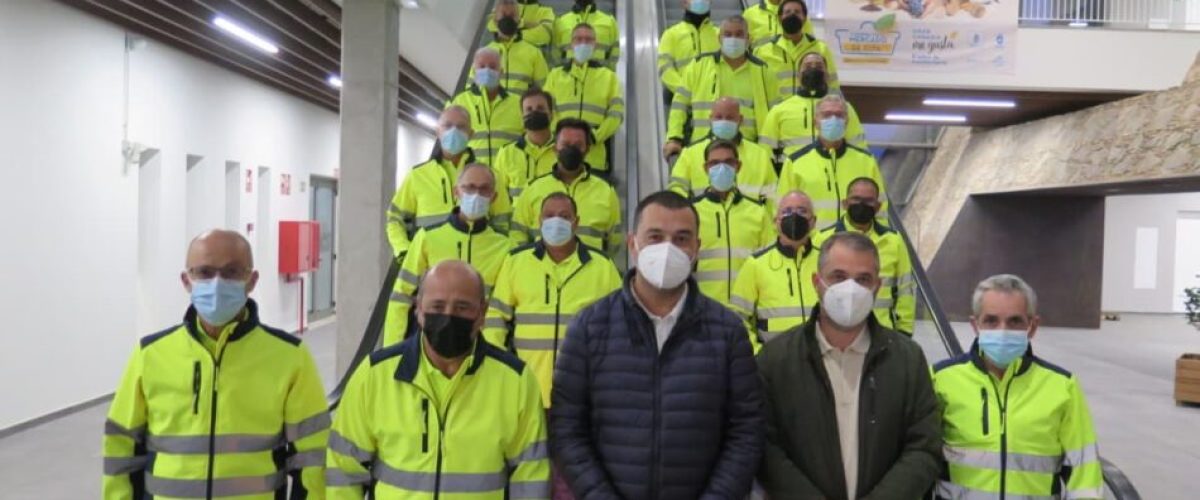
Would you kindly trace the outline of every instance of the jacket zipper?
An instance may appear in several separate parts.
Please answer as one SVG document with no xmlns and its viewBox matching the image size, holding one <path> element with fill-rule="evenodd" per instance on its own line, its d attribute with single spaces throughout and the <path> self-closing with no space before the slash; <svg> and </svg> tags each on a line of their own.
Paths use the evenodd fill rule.
<svg viewBox="0 0 1200 500">
<path fill-rule="evenodd" d="M 474 226 L 477 222 L 472 222 L 469 227 L 470 227 L 468 235 L 467 248 L 467 257 L 466 261 L 470 264 L 473 264 L 472 256 L 473 242 L 473 236 Z"/>
<path fill-rule="evenodd" d="M 722 234 L 721 229 L 721 220 L 720 213 L 713 213 L 716 220 L 716 237 L 720 239 Z"/>
<path fill-rule="evenodd" d="M 727 300 L 731 300 L 731 294 L 733 282 L 732 275 L 733 266 L 732 257 L 732 238 L 730 222 L 729 209 L 725 207 L 726 236 L 726 250 L 727 264 L 726 268 L 727 274 L 726 288 Z"/>
<path fill-rule="evenodd" d="M 842 192 L 840 185 L 837 181 L 837 161 L 838 159 L 836 150 L 831 151 L 831 157 L 832 181 L 828 175 L 826 181 L 831 183 L 831 190 L 834 191 L 837 203 L 837 219 L 841 221 L 842 213 Z"/>
<path fill-rule="evenodd" d="M 993 386 L 996 390 L 997 403 L 1000 410 L 1001 436 L 1000 434 L 1001 446 L 1000 495 L 1000 500 L 1004 500 L 1006 496 L 1007 456 L 1007 401 L 1012 382 L 1015 378 L 1015 374 L 1007 383 L 1003 400 L 1000 399 L 999 390 L 994 380 L 992 382 Z"/>
<path fill-rule="evenodd" d="M 562 290 L 571 280 L 575 276 L 583 269 L 584 265 L 582 263 L 579 267 L 569 275 L 566 278 L 561 284 L 556 287 L 555 306 L 554 341 L 554 348 L 552 356 L 552 366 L 557 365 L 557 355 L 560 337 L 560 329 L 561 303 Z M 548 285 L 550 277 L 546 275 Z M 549 292 L 547 285 L 547 296 Z"/>
<path fill-rule="evenodd" d="M 422 424 L 423 432 L 422 437 L 422 453 L 428 453 L 428 442 L 429 432 L 428 423 L 429 403 L 429 399 L 422 399 L 422 416 L 423 414 Z"/>
<path fill-rule="evenodd" d="M 438 452 L 436 460 L 435 487 L 433 496 L 435 500 L 440 498 L 440 487 L 442 475 L 444 447 L 444 434 L 446 422 L 450 413 L 450 401 L 448 401 L 445 416 L 438 419 L 439 428 L 438 433 Z"/>
<path fill-rule="evenodd" d="M 986 436 L 989 434 L 989 418 L 988 397 L 986 389 L 987 388 L 981 387 L 980 391 L 982 406 L 982 416 L 981 420 L 982 426 L 982 434 Z"/>
<path fill-rule="evenodd" d="M 193 380 L 193 415 L 198 414 L 199 397 L 200 395 L 202 370 L 201 369 L 201 362 L 197 359 L 194 363 Z"/>
<path fill-rule="evenodd" d="M 206 489 L 206 499 L 211 500 L 213 497 L 213 486 L 215 463 L 215 434 L 218 399 L 218 390 L 219 370 L 225 347 L 224 346 L 214 360 L 214 366 L 212 378 L 211 405 L 210 412 L 210 424 Z"/>
</svg>

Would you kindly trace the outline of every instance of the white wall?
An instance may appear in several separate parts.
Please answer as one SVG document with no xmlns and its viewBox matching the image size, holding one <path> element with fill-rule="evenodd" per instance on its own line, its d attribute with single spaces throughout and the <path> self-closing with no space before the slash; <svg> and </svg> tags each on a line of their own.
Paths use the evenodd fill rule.
<svg viewBox="0 0 1200 500">
<path fill-rule="evenodd" d="M 121 28 L 52 1 L 0 2 L 0 59 L 10 71 L 0 81 L 0 166 L 5 189 L 0 199 L 0 224 L 6 236 L 0 246 L 0 315 L 6 323 L 0 334 L 0 429 L 112 392 L 137 338 L 180 321 L 189 300 L 178 279 L 192 225 L 221 225 L 236 220 L 241 231 L 254 224 L 251 241 L 262 278 L 254 295 L 264 321 L 289 331 L 297 328 L 299 283 L 285 283 L 276 271 L 277 220 L 309 218 L 309 175 L 334 176 L 338 158 L 338 115 L 152 41 L 128 54 L 129 138 L 149 148 L 144 165 L 125 167 L 121 154 L 125 85 L 125 33 Z M 425 130 L 402 125 L 398 140 L 399 164 L 407 166 L 427 156 L 433 141 Z M 226 162 L 237 162 L 243 177 L 248 169 L 254 182 L 250 191 L 226 198 Z M 280 194 L 281 173 L 291 175 L 291 195 Z M 190 174 L 186 169 L 189 155 L 203 157 Z M 227 202 L 237 200 L 238 213 L 226 213 Z"/>
<path fill-rule="evenodd" d="M 1172 313 L 1175 275 L 1176 241 L 1176 222 L 1180 211 L 1200 211 L 1200 192 L 1179 194 L 1112 196 L 1106 198 L 1102 298 L 1102 310 L 1115 312 Z M 1157 251 L 1153 253 L 1156 267 L 1153 277 L 1154 287 L 1149 289 L 1135 289 L 1135 247 L 1138 228 L 1153 228 L 1157 230 Z"/>
<path fill-rule="evenodd" d="M 838 67 L 842 83 L 851 85 L 958 89 L 1121 91 L 1140 92 L 1162 90 L 1179 85 L 1200 51 L 1200 33 L 1178 31 L 1131 31 L 1107 29 L 1039 28 L 1020 28 L 1017 39 L 1017 68 L 1013 75 L 962 73 L 889 72 Z M 819 36 L 823 31 L 823 22 L 817 22 L 815 27 Z"/>
</svg>

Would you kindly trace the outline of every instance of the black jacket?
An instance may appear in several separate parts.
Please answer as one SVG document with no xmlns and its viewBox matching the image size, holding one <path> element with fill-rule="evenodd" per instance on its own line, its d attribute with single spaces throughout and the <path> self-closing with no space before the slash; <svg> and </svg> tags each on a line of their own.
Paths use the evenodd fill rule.
<svg viewBox="0 0 1200 500">
<path fill-rule="evenodd" d="M 858 498 L 912 500 L 926 495 L 939 473 L 942 456 L 941 422 L 928 366 L 920 346 L 904 335 L 881 327 L 871 315 L 867 321 L 871 344 L 864 364 L 859 393 L 859 452 L 857 494 Z M 847 496 L 833 395 L 816 335 L 816 322 L 820 315 L 818 305 L 808 322 L 768 342 L 759 354 L 758 363 L 766 397 L 768 442 L 761 478 L 771 498 L 843 500 Z"/>
<path fill-rule="evenodd" d="M 628 272 L 624 287 L 580 312 L 570 326 L 557 361 L 550 414 L 550 453 L 580 500 L 622 498 L 631 499 L 744 499 L 749 492 L 763 450 L 764 428 L 761 393 L 746 329 L 736 314 L 701 293 L 692 279 L 682 314 L 660 354 L 651 320 L 632 295 L 631 280 L 636 270 Z"/>
</svg>

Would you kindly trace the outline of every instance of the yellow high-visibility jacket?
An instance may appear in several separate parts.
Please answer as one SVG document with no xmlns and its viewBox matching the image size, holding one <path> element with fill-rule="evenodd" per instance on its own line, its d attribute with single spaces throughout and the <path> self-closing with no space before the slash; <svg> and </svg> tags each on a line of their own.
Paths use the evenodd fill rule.
<svg viewBox="0 0 1200 500">
<path fill-rule="evenodd" d="M 668 124 L 668 138 L 682 140 L 686 143 L 692 138 L 701 138 L 710 134 L 712 107 L 720 97 L 734 97 L 738 99 L 743 120 L 739 131 L 747 140 L 758 141 L 760 128 L 765 121 L 771 104 L 775 102 L 778 96 L 775 80 L 765 62 L 748 53 L 744 64 L 736 69 L 730 67 L 720 52 L 700 56 L 687 66 L 682 75 L 682 85 L 676 89 L 671 103 Z M 749 87 L 753 96 L 738 96 L 733 94 L 735 89 Z M 685 128 L 690 122 L 692 129 L 690 136 L 685 136 Z"/>
<path fill-rule="evenodd" d="M 780 104 L 772 108 L 767 116 L 758 140 L 761 144 L 786 156 L 812 144 L 819 139 L 820 127 L 816 120 L 816 107 L 821 98 L 799 96 L 795 95 L 786 99 Z M 868 148 L 864 129 L 853 105 L 847 101 L 847 118 L 845 140 L 860 149 Z"/>
<path fill-rule="evenodd" d="M 409 313 L 412 308 L 421 277 L 432 266 L 445 260 L 454 259 L 466 262 L 482 275 L 489 295 L 503 259 L 512 247 L 508 237 L 495 231 L 484 219 L 469 225 L 458 217 L 459 209 L 455 210 L 440 223 L 420 230 L 414 238 L 410 250 L 405 257 L 394 287 L 388 306 L 383 335 L 383 346 L 393 345 L 403 340 L 409 326 Z"/>
<path fill-rule="evenodd" d="M 880 188 L 879 199 L 884 200 L 877 219 L 885 219 L 888 206 L 885 183 L 874 157 L 867 151 L 844 142 L 841 147 L 831 150 L 827 149 L 819 143 L 814 143 L 790 155 L 781 172 L 777 195 L 781 196 L 793 190 L 803 191 L 811 198 L 817 218 L 815 227 L 824 228 L 837 222 L 844 215 L 841 203 L 851 182 L 857 178 L 866 177 L 873 179 Z"/>
<path fill-rule="evenodd" d="M 586 23 L 594 28 L 596 37 L 596 44 L 591 60 L 611 68 L 615 65 L 620 56 L 619 37 L 619 30 L 615 17 L 598 9 L 593 5 L 581 11 L 578 7 L 572 7 L 571 11 L 563 14 L 555 20 L 554 29 L 555 62 L 560 64 L 572 60 L 573 55 L 572 38 L 572 31 L 579 23 Z"/>
<path fill-rule="evenodd" d="M 1104 483 L 1096 437 L 1087 403 L 1076 378 L 1069 372 L 1034 355 L 1031 348 L 1023 357 L 1013 361 L 999 380 L 989 373 L 976 342 L 968 352 L 935 365 L 933 380 L 942 413 L 944 454 L 948 467 L 935 489 L 939 498 L 1037 498 L 1104 499 Z"/>
<path fill-rule="evenodd" d="M 777 243 L 758 252 L 750 259 L 745 262 L 734 285 L 729 308 L 744 318 L 756 354 L 764 344 L 793 328 L 806 322 L 819 298 L 811 277 L 818 271 L 819 248 L 809 243 L 799 251 L 781 245 Z"/>
<path fill-rule="evenodd" d="M 772 216 L 761 201 L 745 196 L 735 189 L 723 198 L 711 189 L 692 200 L 699 217 L 700 250 L 698 256 L 697 270 L 694 276 L 702 293 L 729 307 L 731 299 L 731 290 L 744 263 L 757 251 L 771 244 L 777 238 Z"/>
<path fill-rule="evenodd" d="M 540 50 L 548 47 L 553 34 L 553 26 L 555 19 L 555 13 L 551 7 L 540 5 L 537 0 L 518 0 L 519 7 L 518 21 L 522 26 L 528 23 L 535 23 L 533 27 L 519 29 L 521 38 L 534 45 Z M 490 33 L 495 33 L 499 30 L 494 19 L 489 17 L 487 29 Z"/>
<path fill-rule="evenodd" d="M 672 92 L 683 84 L 682 71 L 700 54 L 720 51 L 719 29 L 706 17 L 699 26 L 686 21 L 680 21 L 663 32 L 658 46 L 658 73 L 664 88 Z"/>
<path fill-rule="evenodd" d="M 881 287 L 875 297 L 874 314 L 879 323 L 885 327 L 912 336 L 914 326 L 916 309 L 915 286 L 910 255 L 901 235 L 892 229 L 877 221 L 866 231 L 861 231 L 848 220 L 848 216 L 844 215 L 835 224 L 822 230 L 813 237 L 814 243 L 818 247 L 834 233 L 848 231 L 868 235 L 879 251 Z"/>
<path fill-rule="evenodd" d="M 416 335 L 401 343 L 374 353 L 353 372 L 334 419 L 327 457 L 327 488 L 329 500 L 395 499 L 498 500 L 509 498 L 549 499 L 550 493 L 550 467 L 547 450 L 545 418 L 535 377 L 520 360 L 485 341 L 476 341 L 473 350 L 450 381 L 433 366 L 423 351 L 423 335 Z M 430 379 L 441 377 L 442 391 Z"/>
<path fill-rule="evenodd" d="M 840 87 L 835 61 L 829 48 L 825 43 L 811 35 L 804 35 L 800 42 L 796 43 L 781 35 L 777 35 L 768 42 L 755 49 L 755 55 L 767 63 L 777 81 L 779 100 L 776 104 L 796 93 L 796 89 L 800 87 L 801 77 L 798 66 L 802 58 L 806 55 L 814 52 L 819 54 L 825 59 L 828 85 L 830 89 L 835 89 Z"/>
<path fill-rule="evenodd" d="M 498 51 L 501 56 L 501 69 L 502 73 L 501 86 L 510 93 L 518 97 L 518 104 L 520 95 L 532 86 L 542 86 L 549 70 L 543 52 L 535 45 L 523 39 L 520 34 L 510 40 L 504 42 L 497 37 L 486 46 Z M 474 81 L 475 70 L 472 66 L 468 75 L 468 81 Z"/>
<path fill-rule="evenodd" d="M 594 61 L 585 65 L 567 63 L 552 69 L 546 80 L 545 90 L 554 97 L 556 121 L 566 118 L 582 119 L 592 126 L 595 142 L 584 159 L 593 170 L 608 171 L 606 141 L 614 135 L 623 121 L 625 105 L 621 88 L 616 73 Z"/>
<path fill-rule="evenodd" d="M 778 5 L 771 5 L 766 0 L 762 0 L 758 4 L 746 8 L 742 15 L 747 21 L 751 38 L 752 47 L 758 47 L 765 44 L 770 43 L 772 37 L 783 34 L 782 26 L 778 14 Z M 810 19 L 806 19 L 801 32 L 808 35 L 814 35 L 814 30 Z"/>
<path fill-rule="evenodd" d="M 520 195 L 532 180 L 550 173 L 557 162 L 557 155 L 553 135 L 545 145 L 539 146 L 530 141 L 527 134 L 515 142 L 503 147 L 498 154 L 493 163 L 495 172 L 499 175 L 504 175 L 508 193 L 515 206 Z"/>
<path fill-rule="evenodd" d="M 599 251 L 576 240 L 577 250 L 561 263 L 553 262 L 543 241 L 539 241 L 514 249 L 503 263 L 492 295 L 483 334 L 489 342 L 512 350 L 531 368 L 539 383 L 544 407 L 549 408 L 554 367 L 559 346 L 574 315 L 587 306 L 621 287 L 622 280 L 613 263 Z"/>
<path fill-rule="evenodd" d="M 504 146 L 519 139 L 524 132 L 519 93 L 511 92 L 501 87 L 495 99 L 489 99 L 486 92 L 472 84 L 469 88 L 459 93 L 448 105 L 461 105 L 470 112 L 473 133 L 468 145 L 474 153 L 476 162 L 491 165 L 493 156 Z"/>
<path fill-rule="evenodd" d="M 259 323 L 256 303 L 249 300 L 239 320 L 226 326 L 215 342 L 201 329 L 195 308 L 189 308 L 181 324 L 143 338 L 132 354 L 110 408 L 104 427 L 102 499 L 115 500 L 150 498 L 228 498 L 269 500 L 286 496 L 291 476 L 291 498 L 324 498 L 324 456 L 330 422 L 322 385 L 313 358 L 298 338 Z"/>
<path fill-rule="evenodd" d="M 410 235 L 414 235 L 419 229 L 443 222 L 457 205 L 454 189 L 459 174 L 465 165 L 476 162 L 474 154 L 469 148 L 456 164 L 444 159 L 436 151 L 431 159 L 413 167 L 394 196 L 389 210 L 386 231 L 395 255 L 402 259 L 410 244 Z M 512 213 L 512 203 L 508 195 L 506 180 L 503 175 L 497 175 L 496 196 L 489 209 L 489 221 L 497 232 L 507 235 Z"/>
<path fill-rule="evenodd" d="M 774 214 L 778 179 L 772 159 L 772 151 L 759 144 L 739 137 L 734 138 L 738 148 L 738 157 L 741 163 L 737 176 L 737 187 L 742 194 L 759 200 L 765 203 L 769 213 Z M 705 164 L 704 151 L 713 139 L 711 135 L 683 149 L 672 169 L 668 189 L 690 198 L 704 193 L 710 184 Z"/>
<path fill-rule="evenodd" d="M 535 179 L 523 192 L 514 211 L 513 228 L 508 235 L 516 245 L 522 245 L 540 238 L 541 205 L 545 198 L 554 192 L 565 192 L 576 201 L 579 222 L 577 234 L 584 243 L 611 256 L 618 251 L 623 238 L 619 229 L 621 218 L 621 205 L 615 189 L 609 181 L 585 171 L 568 186 L 555 172 Z"/>
</svg>

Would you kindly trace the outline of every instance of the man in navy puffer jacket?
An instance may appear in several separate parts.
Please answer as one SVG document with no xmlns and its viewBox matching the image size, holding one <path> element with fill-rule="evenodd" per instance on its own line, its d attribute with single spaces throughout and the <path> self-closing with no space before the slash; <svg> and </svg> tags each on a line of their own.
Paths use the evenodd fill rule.
<svg viewBox="0 0 1200 500">
<path fill-rule="evenodd" d="M 764 421 L 761 392 L 752 350 L 740 318 L 719 303 L 701 294 L 690 273 L 699 249 L 698 218 L 689 201 L 678 194 L 664 191 L 648 196 L 637 207 L 635 227 L 627 245 L 638 266 L 626 275 L 624 287 L 579 313 L 570 326 L 556 364 L 551 406 L 550 443 L 552 458 L 579 500 L 624 498 L 634 500 L 744 499 L 748 494 L 764 448 Z"/>
</svg>

